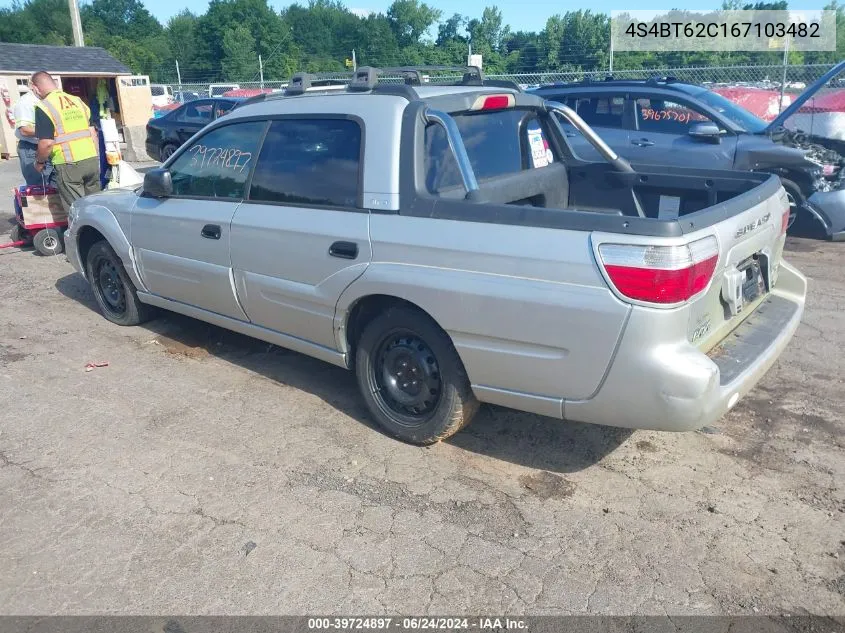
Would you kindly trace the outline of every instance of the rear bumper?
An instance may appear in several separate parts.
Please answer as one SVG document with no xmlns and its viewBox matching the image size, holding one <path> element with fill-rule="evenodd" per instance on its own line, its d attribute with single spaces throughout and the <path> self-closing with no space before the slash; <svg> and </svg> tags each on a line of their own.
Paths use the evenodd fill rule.
<svg viewBox="0 0 845 633">
<path fill-rule="evenodd" d="M 751 390 L 778 358 L 794 334 L 802 318 L 806 293 L 806 279 L 794 268 L 782 261 L 776 289 L 739 327 L 708 355 L 687 343 L 672 345 L 661 344 L 655 340 L 661 328 L 652 315 L 644 313 L 632 317 L 617 355 L 603 384 L 595 396 L 589 400 L 564 402 L 565 419 L 631 428 L 676 431 L 694 430 L 715 422 Z"/>
</svg>

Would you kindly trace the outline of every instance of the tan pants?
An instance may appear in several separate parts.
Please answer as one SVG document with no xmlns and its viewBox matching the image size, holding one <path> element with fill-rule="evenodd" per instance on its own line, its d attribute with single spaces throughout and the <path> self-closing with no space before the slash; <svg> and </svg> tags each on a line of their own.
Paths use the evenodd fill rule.
<svg viewBox="0 0 845 633">
<path fill-rule="evenodd" d="M 102 190 L 100 179 L 100 164 L 99 157 L 94 157 L 77 162 L 55 165 L 55 170 L 57 174 L 57 187 L 65 212 L 69 213 L 71 204 L 76 200 L 85 196 Z"/>
</svg>

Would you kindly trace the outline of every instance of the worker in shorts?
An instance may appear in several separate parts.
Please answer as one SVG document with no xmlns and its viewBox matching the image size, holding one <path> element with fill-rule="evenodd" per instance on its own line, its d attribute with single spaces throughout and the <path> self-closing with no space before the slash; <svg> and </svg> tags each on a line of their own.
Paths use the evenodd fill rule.
<svg viewBox="0 0 845 633">
<path fill-rule="evenodd" d="M 34 90 L 41 99 L 36 109 L 36 135 L 39 139 L 35 168 L 40 172 L 45 171 L 48 159 L 53 165 L 57 175 L 57 187 L 65 212 L 69 212 L 71 205 L 75 200 L 101 190 L 97 134 L 90 122 L 91 114 L 89 108 L 79 98 L 59 90 L 52 77 L 47 72 L 41 71 L 34 74 L 31 79 Z"/>
</svg>

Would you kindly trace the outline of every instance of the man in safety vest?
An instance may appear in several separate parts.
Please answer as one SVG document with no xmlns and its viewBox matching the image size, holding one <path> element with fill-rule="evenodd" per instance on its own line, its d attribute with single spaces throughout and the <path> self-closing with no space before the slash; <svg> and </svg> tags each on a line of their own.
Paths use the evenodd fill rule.
<svg viewBox="0 0 845 633">
<path fill-rule="evenodd" d="M 43 70 L 34 74 L 31 79 L 34 91 L 41 99 L 36 108 L 35 132 L 39 139 L 35 167 L 40 173 L 50 159 L 57 173 L 57 190 L 67 213 L 74 200 L 101 190 L 97 135 L 95 129 L 90 125 L 91 111 L 79 98 L 59 90 L 51 76 Z"/>
</svg>

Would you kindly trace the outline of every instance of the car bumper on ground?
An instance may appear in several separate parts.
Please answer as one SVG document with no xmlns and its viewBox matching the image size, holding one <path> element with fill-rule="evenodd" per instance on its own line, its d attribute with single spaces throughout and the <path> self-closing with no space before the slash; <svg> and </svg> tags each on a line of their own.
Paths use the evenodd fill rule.
<svg viewBox="0 0 845 633">
<path fill-rule="evenodd" d="M 837 241 L 845 241 L 845 189 L 826 192 L 817 192 L 811 195 L 807 200 L 810 211 L 816 215 L 825 226 L 828 238 Z"/>
<path fill-rule="evenodd" d="M 720 418 L 751 390 L 778 358 L 796 331 L 802 317 L 807 286 L 804 276 L 788 264 L 782 261 L 776 287 L 758 308 L 729 336 L 707 355 L 684 340 L 679 344 L 667 344 L 659 340 L 661 327 L 656 327 L 654 315 L 635 311 L 630 319 L 621 344 L 606 379 L 594 397 L 587 400 L 564 402 L 564 418 L 571 420 L 630 428 L 669 431 L 690 431 L 712 424 Z"/>
</svg>

